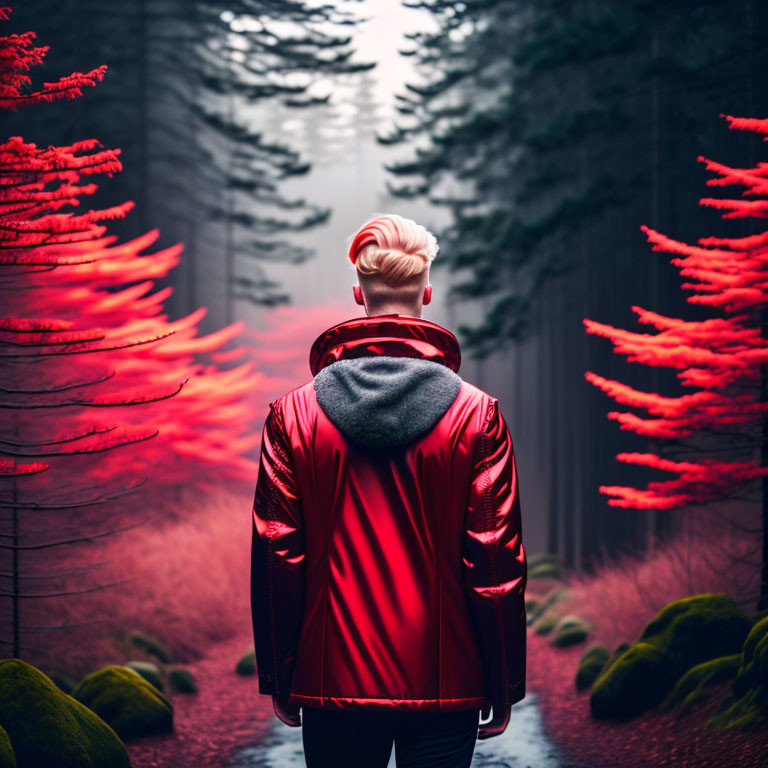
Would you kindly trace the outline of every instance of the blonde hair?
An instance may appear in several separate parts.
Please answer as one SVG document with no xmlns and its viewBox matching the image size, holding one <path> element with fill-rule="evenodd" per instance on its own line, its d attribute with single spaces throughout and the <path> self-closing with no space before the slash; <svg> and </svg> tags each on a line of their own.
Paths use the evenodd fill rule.
<svg viewBox="0 0 768 768">
<path fill-rule="evenodd" d="M 421 225 L 410 219 L 394 214 L 380 214 L 364 224 L 352 237 L 349 252 L 350 259 L 360 273 L 368 275 L 380 275 L 387 284 L 400 284 L 426 271 L 437 254 L 439 247 L 435 236 Z"/>
</svg>

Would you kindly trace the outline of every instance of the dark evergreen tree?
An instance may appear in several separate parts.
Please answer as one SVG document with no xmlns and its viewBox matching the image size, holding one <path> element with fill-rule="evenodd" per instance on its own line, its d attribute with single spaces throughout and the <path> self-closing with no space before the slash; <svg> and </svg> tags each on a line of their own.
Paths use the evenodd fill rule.
<svg viewBox="0 0 768 768">
<path fill-rule="evenodd" d="M 538 477 L 549 479 L 550 548 L 559 547 L 567 564 L 574 566 L 599 554 L 635 547 L 667 533 L 672 519 L 649 510 L 640 515 L 606 513 L 597 488 L 613 455 L 621 449 L 614 436 L 599 427 L 600 402 L 581 380 L 581 370 L 596 363 L 580 332 L 580 319 L 596 310 L 622 325 L 627 306 L 647 300 L 672 315 L 680 305 L 669 264 L 645 251 L 637 229 L 642 222 L 692 238 L 705 224 L 684 191 L 701 183 L 701 172 L 694 157 L 728 141 L 713 119 L 718 113 L 768 114 L 768 89 L 760 75 L 768 64 L 768 6 L 749 0 L 629 0 L 623 4 L 604 0 L 414 0 L 405 4 L 433 12 L 438 31 L 411 35 L 409 51 L 423 77 L 398 96 L 399 118 L 380 142 L 411 147 L 403 159 L 388 166 L 394 177 L 389 191 L 403 198 L 423 197 L 450 211 L 450 224 L 440 232 L 441 256 L 434 266 L 454 273 L 448 300 L 483 303 L 481 322 L 457 327 L 466 354 L 482 358 L 509 347 L 517 376 L 547 372 L 548 382 L 538 382 L 533 402 L 515 404 L 539 415 L 540 427 L 531 434 L 548 445 L 535 453 L 545 465 Z M 660 390 L 665 371 L 631 371 L 632 385 Z M 544 348 L 534 354 L 535 368 L 519 343 L 529 337 Z M 618 468 L 615 483 L 634 482 Z M 657 448 L 651 438 L 637 450 Z"/>
<path fill-rule="evenodd" d="M 120 179 L 111 190 L 118 200 L 129 196 L 137 204 L 133 225 L 144 231 L 162 220 L 164 241 L 185 243 L 185 264 L 173 281 L 183 280 L 184 291 L 177 291 L 170 304 L 177 315 L 219 298 L 212 287 L 225 284 L 227 317 L 206 319 L 213 328 L 231 316 L 234 295 L 267 305 L 287 300 L 260 265 L 270 260 L 300 261 L 311 253 L 290 243 L 288 233 L 313 226 L 327 219 L 328 208 L 303 199 L 288 199 L 279 191 L 282 179 L 309 171 L 311 165 L 288 145 L 266 139 L 247 109 L 273 98 L 290 108 L 308 109 L 329 99 L 310 87 L 319 78 L 365 70 L 374 64 L 352 62 L 351 38 L 344 28 L 356 23 L 359 16 L 332 3 L 317 5 L 298 0 L 238 0 L 234 2 L 170 0 L 147 2 L 75 0 L 65 3 L 36 0 L 19 9 L 15 23 L 22 27 L 34 22 L 40 43 L 55 45 L 55 60 L 46 65 L 84 71 L 95 61 L 110 61 L 110 70 L 100 93 L 81 100 L 71 112 L 53 107 L 47 115 L 24 123 L 23 132 L 41 144 L 90 135 L 122 148 L 125 162 L 137 171 L 128 179 Z M 10 131 L 23 128 L 9 120 Z"/>
</svg>

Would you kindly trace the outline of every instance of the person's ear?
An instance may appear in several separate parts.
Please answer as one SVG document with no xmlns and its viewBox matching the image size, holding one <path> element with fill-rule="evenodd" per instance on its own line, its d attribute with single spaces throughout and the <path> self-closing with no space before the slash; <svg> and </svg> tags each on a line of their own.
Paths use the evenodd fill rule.
<svg viewBox="0 0 768 768">
<path fill-rule="evenodd" d="M 423 304 L 425 305 L 430 303 L 432 295 L 432 284 L 427 284 L 424 289 L 423 300 Z"/>
<path fill-rule="evenodd" d="M 364 306 L 364 302 L 360 285 L 353 285 L 353 290 L 355 301 L 358 304 Z"/>
</svg>

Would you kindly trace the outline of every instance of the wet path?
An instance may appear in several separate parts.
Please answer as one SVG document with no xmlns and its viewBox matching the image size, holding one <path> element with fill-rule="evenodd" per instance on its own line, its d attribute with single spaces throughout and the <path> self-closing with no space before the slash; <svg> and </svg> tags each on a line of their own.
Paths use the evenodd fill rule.
<svg viewBox="0 0 768 768">
<path fill-rule="evenodd" d="M 524 699 L 513 707 L 510 724 L 502 736 L 477 742 L 471 768 L 566 768 L 555 747 L 546 738 L 535 694 L 529 692 Z M 230 768 L 305 768 L 300 728 L 287 727 L 275 717 L 273 724 L 262 743 L 246 748 L 238 753 L 230 764 Z M 395 768 L 394 748 L 387 768 Z"/>
</svg>

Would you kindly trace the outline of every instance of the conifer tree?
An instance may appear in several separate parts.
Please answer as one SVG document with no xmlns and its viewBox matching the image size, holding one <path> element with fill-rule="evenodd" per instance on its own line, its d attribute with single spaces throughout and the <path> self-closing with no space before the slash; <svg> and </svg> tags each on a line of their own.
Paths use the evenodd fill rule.
<svg viewBox="0 0 768 768">
<path fill-rule="evenodd" d="M 19 132 L 35 135 L 38 144 L 61 141 L 62 136 L 82 136 L 81 126 L 122 149 L 124 160 L 135 172 L 115 183 L 114 194 L 134 200 L 138 230 L 145 231 L 157 215 L 165 222 L 160 242 L 185 241 L 185 258 L 172 280 L 179 288 L 170 301 L 177 314 L 192 312 L 201 302 L 225 306 L 225 322 L 231 322 L 235 298 L 269 306 L 288 301 L 288 294 L 268 276 L 268 265 L 273 261 L 299 263 L 315 253 L 292 242 L 290 235 L 322 224 L 331 212 L 327 203 L 284 194 L 284 181 L 311 171 L 311 163 L 286 142 L 267 136 L 253 115 L 257 107 L 272 100 L 294 110 L 310 110 L 329 99 L 327 86 L 321 94 L 316 81 L 368 70 L 374 63 L 353 61 L 350 29 L 360 17 L 334 3 L 315 4 L 299 0 L 247 0 L 202 2 L 198 0 L 127 1 L 78 0 L 74 14 L 71 4 L 34 0 L 40 38 L 55 45 L 57 60 L 72 68 L 90 60 L 110 61 L 110 73 L 100 92 L 67 112 L 53 108 L 47 116 L 32 116 Z"/>
<path fill-rule="evenodd" d="M 535 475 L 549 523 L 549 546 L 572 568 L 646 546 L 670 533 L 671 516 L 616 514 L 596 490 L 603 468 L 620 448 L 620 436 L 603 426 L 601 395 L 583 381 L 583 372 L 600 353 L 581 332 L 581 319 L 599 307 L 604 320 L 621 325 L 628 306 L 645 297 L 671 315 L 683 301 L 674 288 L 674 270 L 656 253 L 649 259 L 640 240 L 632 236 L 639 221 L 689 239 L 702 230 L 703 216 L 686 193 L 701 182 L 696 158 L 720 141 L 715 114 L 762 114 L 768 112 L 768 4 L 747 0 L 630 0 L 620 3 L 601 0 L 410 0 L 408 4 L 431 12 L 437 30 L 410 35 L 405 53 L 415 62 L 419 75 L 398 98 L 399 114 L 393 128 L 379 140 L 403 151 L 388 167 L 392 174 L 391 192 L 404 199 L 423 198 L 446 210 L 448 225 L 436 228 L 443 258 L 434 268 L 447 271 L 448 301 L 467 317 L 456 328 L 467 357 L 494 356 L 509 376 L 515 430 L 529 447 L 529 470 Z M 655 389 L 657 369 L 628 370 L 627 383 Z M 617 467 L 621 482 L 629 481 L 629 467 Z M 650 452 L 657 450 L 654 438 L 647 439 Z"/>
<path fill-rule="evenodd" d="M 255 414 L 246 396 L 259 382 L 251 361 L 225 370 L 198 357 L 212 356 L 243 329 L 239 323 L 204 337 L 196 335 L 205 307 L 172 323 L 161 312 L 170 288 L 152 292 L 156 280 L 178 264 L 183 244 L 143 254 L 159 237 L 156 229 L 122 243 L 107 231 L 109 223 L 127 216 L 134 202 L 80 212 L 72 210 L 98 189 L 91 177 L 121 171 L 120 149 L 104 149 L 96 139 L 84 139 L 65 146 L 40 147 L 16 135 L 0 145 L 0 527 L 0 547 L 5 567 L 0 570 L 0 603 L 13 637 L 0 638 L 18 658 L 23 635 L 76 625 L 38 626 L 25 621 L 23 605 L 103 589 L 114 584 L 74 585 L 70 581 L 102 564 L 73 568 L 72 548 L 139 525 L 152 515 L 137 520 L 137 509 L 163 509 L 178 488 L 211 489 L 222 479 L 249 481 L 258 467 L 246 454 L 259 442 L 251 427 Z M 34 32 L 0 37 L 0 109 L 9 110 L 79 97 L 104 77 L 106 66 L 60 78 L 31 91 L 28 70 L 42 63 L 48 48 L 34 45 Z M 0 21 L 9 19 L 10 8 L 1 8 Z M 219 353 L 236 360 L 237 350 Z"/>
<path fill-rule="evenodd" d="M 534 306 L 549 281 L 587 262 L 595 270 L 617 259 L 617 240 L 611 224 L 634 213 L 658 227 L 676 213 L 674 191 L 695 183 L 695 170 L 677 160 L 691 144 L 700 142 L 714 105 L 742 98 L 765 56 L 766 9 L 755 7 L 750 32 L 743 0 L 703 3 L 693 0 L 631 0 L 617 5 L 609 0 L 414 0 L 407 5 L 431 11 L 437 22 L 437 31 L 408 35 L 413 45 L 405 52 L 414 59 L 423 82 L 411 83 L 399 98 L 400 120 L 379 140 L 386 144 L 417 144 L 405 159 L 387 166 L 399 182 L 388 185 L 390 192 L 403 198 L 424 197 L 450 211 L 450 223 L 440 235 L 445 258 L 438 267 L 462 275 L 450 286 L 451 299 L 484 302 L 481 322 L 459 328 L 466 350 L 480 359 L 533 333 Z"/>
<path fill-rule="evenodd" d="M 626 355 L 628 361 L 674 370 L 684 393 L 672 396 L 642 391 L 587 370 L 585 378 L 620 404 L 645 411 L 647 416 L 628 411 L 610 411 L 607 418 L 618 421 L 621 429 L 665 441 L 666 453 L 626 452 L 617 454 L 617 460 L 671 473 L 674 479 L 651 482 L 645 489 L 621 486 L 601 486 L 599 490 L 610 497 L 608 504 L 615 507 L 668 510 L 737 497 L 739 491 L 754 480 L 761 479 L 762 501 L 761 587 L 758 610 L 768 608 L 768 230 L 740 237 L 703 237 L 694 245 L 670 238 L 647 226 L 641 227 L 655 250 L 673 254 L 671 261 L 687 279 L 681 287 L 692 292 L 686 301 L 713 310 L 713 316 L 699 321 L 670 317 L 633 305 L 638 321 L 653 328 L 655 333 L 636 333 L 584 318 L 586 332 L 611 339 L 616 353 Z M 706 182 L 713 187 L 740 186 L 741 198 L 704 197 L 700 204 L 721 211 L 724 219 L 768 218 L 768 164 L 761 162 L 750 168 L 736 168 L 704 158 L 700 158 L 716 176 Z M 730 127 L 768 135 L 768 119 L 727 117 Z M 690 456 L 692 451 L 714 451 L 719 457 Z M 670 450 L 689 457 L 668 457 Z M 698 436 L 697 445 L 685 441 Z"/>
</svg>

